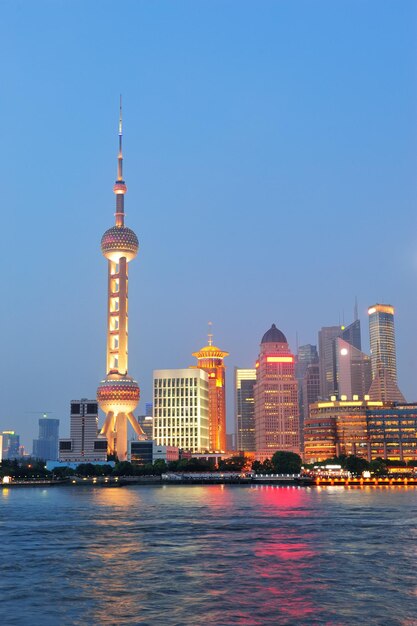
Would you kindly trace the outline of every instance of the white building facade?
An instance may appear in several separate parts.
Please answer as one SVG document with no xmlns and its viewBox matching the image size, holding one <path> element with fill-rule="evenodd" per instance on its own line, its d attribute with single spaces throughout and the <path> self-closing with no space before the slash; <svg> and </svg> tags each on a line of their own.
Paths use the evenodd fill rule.
<svg viewBox="0 0 417 626">
<path fill-rule="evenodd" d="M 153 438 L 157 445 L 172 446 L 193 452 L 202 452 L 209 449 L 209 415 L 208 376 L 206 372 L 197 368 L 155 370 L 153 382 Z"/>
</svg>

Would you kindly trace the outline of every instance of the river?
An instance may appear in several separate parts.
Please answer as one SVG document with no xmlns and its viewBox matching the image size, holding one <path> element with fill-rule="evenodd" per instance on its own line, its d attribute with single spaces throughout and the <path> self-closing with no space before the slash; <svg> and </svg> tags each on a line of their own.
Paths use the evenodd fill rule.
<svg viewBox="0 0 417 626">
<path fill-rule="evenodd" d="M 85 626 L 106 624 L 183 625 L 346 625 L 363 624 L 411 626 L 417 624 L 417 489 L 404 487 L 350 488 L 309 488 L 266 486 L 170 486 L 10 488 L 0 491 L 1 570 L 0 585 L 0 624 L 5 625 Z"/>
</svg>

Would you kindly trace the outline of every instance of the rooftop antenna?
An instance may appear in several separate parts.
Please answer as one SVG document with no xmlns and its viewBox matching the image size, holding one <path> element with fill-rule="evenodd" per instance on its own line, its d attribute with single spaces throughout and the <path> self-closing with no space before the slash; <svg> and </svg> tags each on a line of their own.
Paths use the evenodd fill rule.
<svg viewBox="0 0 417 626">
<path fill-rule="evenodd" d="M 358 312 L 358 303 L 357 296 L 355 296 L 354 314 L 354 321 L 357 321 L 359 319 Z"/>
<path fill-rule="evenodd" d="M 212 346 L 213 342 L 213 338 L 212 327 L 213 323 L 210 321 L 208 323 L 208 345 L 211 346 Z"/>
</svg>

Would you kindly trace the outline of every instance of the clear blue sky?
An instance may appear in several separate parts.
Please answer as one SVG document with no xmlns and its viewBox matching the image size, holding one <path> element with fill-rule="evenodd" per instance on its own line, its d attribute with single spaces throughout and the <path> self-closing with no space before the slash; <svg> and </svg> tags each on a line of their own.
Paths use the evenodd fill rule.
<svg viewBox="0 0 417 626">
<path fill-rule="evenodd" d="M 296 331 L 301 343 L 316 343 L 320 326 L 352 321 L 354 298 L 358 297 L 364 348 L 368 348 L 366 307 L 380 300 L 396 306 L 399 382 L 408 400 L 417 400 L 417 213 L 417 2 L 404 0 L 171 1 L 5 0 L 1 1 L 0 102 L 3 241 L 0 254 L 2 267 L 0 429 L 16 428 L 31 451 L 31 440 L 37 433 L 37 411 L 48 410 L 61 420 L 61 436 L 68 435 L 70 399 L 94 395 L 105 372 L 106 264 L 99 247 L 101 235 L 113 223 L 114 201 L 112 186 L 116 172 L 118 97 L 124 97 L 127 224 L 137 232 L 142 250 L 130 269 L 130 373 L 140 381 L 143 402 L 151 400 L 152 369 L 192 365 L 191 353 L 206 342 L 207 320 L 213 321 L 215 342 L 228 352 L 229 431 L 233 422 L 232 380 L 234 366 L 253 366 L 262 334 L 275 321 L 295 350 Z"/>
</svg>

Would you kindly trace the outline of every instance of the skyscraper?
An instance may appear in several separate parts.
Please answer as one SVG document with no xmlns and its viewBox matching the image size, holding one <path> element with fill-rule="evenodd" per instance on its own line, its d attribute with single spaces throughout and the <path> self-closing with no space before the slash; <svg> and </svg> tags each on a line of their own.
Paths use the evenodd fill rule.
<svg viewBox="0 0 417 626">
<path fill-rule="evenodd" d="M 59 439 L 59 461 L 81 463 L 94 462 L 101 462 L 105 463 L 107 460 L 107 444 L 106 439 L 98 437 L 98 406 L 96 401 L 83 398 L 80 400 L 71 400 L 70 428 L 70 437 L 66 439 Z"/>
<path fill-rule="evenodd" d="M 255 419 L 254 396 L 254 388 L 256 381 L 256 369 L 245 369 L 235 367 L 235 424 L 236 450 L 241 451 L 255 451 Z"/>
<path fill-rule="evenodd" d="M 303 435 L 304 421 L 308 416 L 309 404 L 316 401 L 320 395 L 320 382 L 317 347 L 311 344 L 306 344 L 298 347 L 297 354 L 297 359 L 295 367 L 295 373 L 298 383 L 298 396 L 300 427 L 300 449 L 303 450 Z"/>
<path fill-rule="evenodd" d="M 361 350 L 361 335 L 360 320 L 356 318 L 351 324 L 346 327 L 341 327 L 340 337 L 358 350 Z"/>
<path fill-rule="evenodd" d="M 316 345 L 308 344 L 304 344 L 306 345 L 299 346 L 297 352 L 297 358 L 295 366 L 295 371 L 297 379 L 301 381 L 303 378 L 306 370 L 309 365 L 318 362 L 318 354 Z"/>
<path fill-rule="evenodd" d="M 319 355 L 320 379 L 320 394 L 321 398 L 326 399 L 332 395 L 337 394 L 337 378 L 335 354 L 335 347 L 334 340 L 339 336 L 342 330 L 340 326 L 332 326 L 330 327 L 324 327 L 318 332 Z"/>
<path fill-rule="evenodd" d="M 394 321 L 394 307 L 387 304 L 376 304 L 368 308 L 372 373 L 372 377 L 375 378 L 378 367 L 383 366 L 388 373 L 393 382 L 397 383 L 397 372 Z"/>
<path fill-rule="evenodd" d="M 368 392 L 372 382 L 371 369 L 371 358 L 340 337 L 335 340 L 336 354 L 337 384 L 338 393 L 339 397 L 346 396 L 348 400 L 352 400 L 354 395 L 363 398 Z"/>
<path fill-rule="evenodd" d="M 264 335 L 261 342 L 259 358 L 256 365 L 257 371 L 257 378 L 255 386 L 255 418 L 256 454 L 259 459 L 272 456 L 277 450 L 285 450 L 299 453 L 299 420 L 297 390 L 297 382 L 294 371 L 294 363 L 295 359 L 289 348 L 285 335 L 274 324 Z"/>
<path fill-rule="evenodd" d="M 361 350 L 361 336 L 360 321 L 357 317 L 357 308 L 355 305 L 355 315 L 356 319 L 348 326 L 339 326 L 323 327 L 319 332 L 319 355 L 320 377 L 320 395 L 322 399 L 327 399 L 332 395 L 339 395 L 342 393 L 339 388 L 338 382 L 339 378 L 338 367 L 338 357 L 336 341 L 339 337 L 360 352 Z"/>
<path fill-rule="evenodd" d="M 33 441 L 33 456 L 40 459 L 53 461 L 58 459 L 59 427 L 59 420 L 47 417 L 45 413 L 45 416 L 39 419 L 39 438 L 34 440 Z"/>
<path fill-rule="evenodd" d="M 19 458 L 20 454 L 19 450 L 20 444 L 20 436 L 13 431 L 2 431 L 2 459 L 15 459 Z"/>
<path fill-rule="evenodd" d="M 302 403 L 300 413 L 300 449 L 304 451 L 304 425 L 309 416 L 310 405 L 316 402 L 320 396 L 320 374 L 318 362 L 309 364 L 304 374 L 304 376 L 301 382 L 301 393 L 299 392 L 299 397 L 301 396 Z"/>
<path fill-rule="evenodd" d="M 198 361 L 197 367 L 205 371 L 208 375 L 209 389 L 209 449 L 212 451 L 226 451 L 226 398 L 224 358 L 230 354 L 221 350 L 213 344 L 211 331 L 208 336 L 208 344 L 199 351 L 192 354 Z"/>
<path fill-rule="evenodd" d="M 206 372 L 198 368 L 185 368 L 187 369 L 154 370 L 154 402 L 153 439 L 158 445 L 173 446 L 194 452 L 203 452 L 209 450 L 209 380 Z"/>
<path fill-rule="evenodd" d="M 128 263 L 136 257 L 139 246 L 136 234 L 124 225 L 124 196 L 127 190 L 123 175 L 122 134 L 122 110 L 120 104 L 119 133 L 119 143 L 117 179 L 113 188 L 116 198 L 115 225 L 105 232 L 101 241 L 101 250 L 108 262 L 107 340 L 107 358 L 106 377 L 100 384 L 97 391 L 97 399 L 101 409 L 107 414 L 101 433 L 107 440 L 109 453 L 116 454 L 119 460 L 126 460 L 128 449 L 127 437 L 129 421 L 138 437 L 143 436 L 143 431 L 132 413 L 139 402 L 140 392 L 138 383 L 128 375 Z"/>
</svg>

